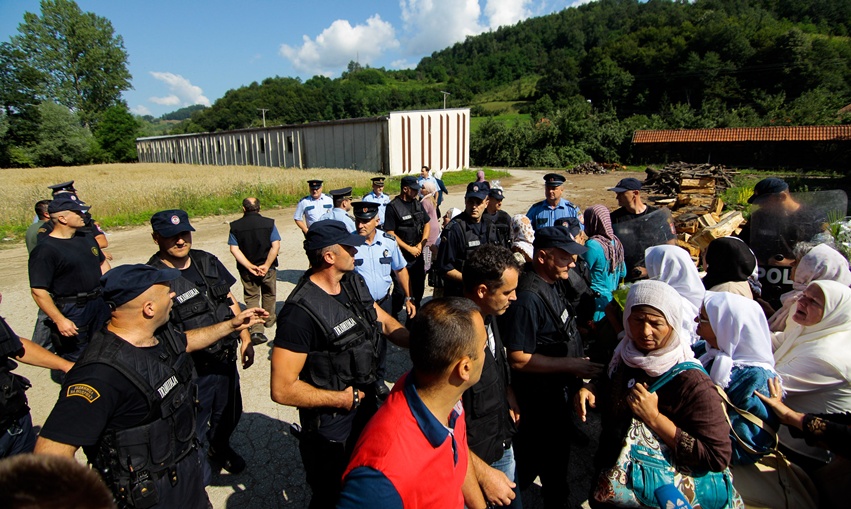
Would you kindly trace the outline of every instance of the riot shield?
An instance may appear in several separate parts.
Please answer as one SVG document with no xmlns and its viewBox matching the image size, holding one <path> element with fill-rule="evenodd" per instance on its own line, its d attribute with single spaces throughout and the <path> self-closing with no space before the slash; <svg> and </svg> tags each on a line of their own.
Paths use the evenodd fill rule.
<svg viewBox="0 0 851 509">
<path fill-rule="evenodd" d="M 770 198 L 761 203 L 752 211 L 743 240 L 747 241 L 758 261 L 759 280 L 762 286 L 762 298 L 778 307 L 780 294 L 791 290 L 793 281 L 791 275 L 794 258 L 793 251 L 797 242 L 809 242 L 817 235 L 825 231 L 829 222 L 844 218 L 847 214 L 847 196 L 843 190 L 831 190 L 814 192 L 792 193 L 787 199 L 780 196 Z M 785 203 L 789 198 L 792 203 Z"/>
<path fill-rule="evenodd" d="M 644 266 L 644 252 L 647 248 L 667 243 L 677 238 L 670 210 L 664 207 L 650 213 L 628 221 L 616 223 L 612 225 L 615 234 L 620 240 L 624 248 L 625 258 L 627 269 L 627 280 L 636 280 L 635 269 Z"/>
</svg>

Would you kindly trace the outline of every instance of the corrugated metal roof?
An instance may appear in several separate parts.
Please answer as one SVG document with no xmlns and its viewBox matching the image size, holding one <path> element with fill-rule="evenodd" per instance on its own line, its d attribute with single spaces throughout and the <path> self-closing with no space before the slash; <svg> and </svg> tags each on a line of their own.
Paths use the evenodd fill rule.
<svg viewBox="0 0 851 509">
<path fill-rule="evenodd" d="M 841 125 L 839 126 L 788 126 L 768 127 L 677 130 L 643 130 L 635 131 L 632 142 L 636 143 L 692 143 L 786 141 L 822 141 L 851 140 L 851 125 Z"/>
</svg>

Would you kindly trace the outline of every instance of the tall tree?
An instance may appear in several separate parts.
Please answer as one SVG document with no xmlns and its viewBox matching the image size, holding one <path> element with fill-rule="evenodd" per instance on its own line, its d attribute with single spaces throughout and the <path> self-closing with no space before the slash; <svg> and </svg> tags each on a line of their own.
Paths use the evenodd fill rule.
<svg viewBox="0 0 851 509">
<path fill-rule="evenodd" d="M 106 109 L 118 103 L 122 91 L 131 88 L 131 76 L 127 68 L 128 57 L 122 37 L 116 34 L 109 20 L 89 12 L 83 12 L 73 0 L 41 0 L 41 16 L 27 11 L 24 15 L 24 22 L 17 27 L 21 34 L 12 38 L 12 44 L 24 51 L 31 59 L 32 65 L 46 75 L 46 97 L 77 112 L 82 123 L 87 126 L 95 125 Z"/>
</svg>

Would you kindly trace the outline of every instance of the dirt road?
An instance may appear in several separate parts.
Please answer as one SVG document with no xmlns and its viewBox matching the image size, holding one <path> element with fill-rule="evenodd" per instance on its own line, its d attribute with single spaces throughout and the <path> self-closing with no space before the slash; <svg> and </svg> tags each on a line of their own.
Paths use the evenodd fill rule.
<svg viewBox="0 0 851 509">
<path fill-rule="evenodd" d="M 247 460 L 249 468 L 239 476 L 217 475 L 208 491 L 215 508 L 252 508 L 305 507 L 311 490 L 306 486 L 295 439 L 289 434 L 289 423 L 298 421 L 296 409 L 275 404 L 269 397 L 270 344 L 257 346 L 254 366 L 241 373 L 245 412 L 232 444 Z M 29 292 L 26 248 L 22 245 L 0 250 L 0 291 L 3 295 L 0 313 L 17 333 L 25 337 L 31 336 L 37 310 Z M 278 274 L 278 310 L 307 266 L 302 247 L 303 236 L 291 220 L 295 208 L 273 209 L 267 205 L 261 213 L 275 219 L 282 238 Z M 600 202 L 612 208 L 616 206 L 614 194 L 605 190 L 627 175 L 643 179 L 643 174 L 619 173 L 604 175 L 568 175 L 564 196 L 583 208 Z M 113 265 L 146 262 L 156 249 L 147 226 L 108 231 Z M 213 253 L 235 274 L 235 262 L 227 248 L 228 223 L 238 218 L 239 214 L 190 220 L 195 228 L 193 247 Z M 504 181 L 505 193 L 504 209 L 511 214 L 526 212 L 531 204 L 543 198 L 543 176 L 547 171 L 513 170 L 513 177 Z M 41 426 L 56 400 L 59 388 L 46 371 L 22 365 L 16 371 L 32 380 L 33 386 L 28 392 L 34 425 Z M 575 454 L 572 463 L 580 466 L 570 472 L 577 485 L 574 498 L 578 502 L 584 499 L 589 479 L 586 469 L 588 456 Z M 394 348 L 390 354 L 388 380 L 394 380 L 410 367 L 406 352 Z M 450 207 L 463 208 L 464 186 L 451 187 L 441 208 L 445 211 Z M 536 507 L 536 493 L 528 493 L 526 507 Z M 235 296 L 242 297 L 241 282 L 232 288 Z M 266 335 L 273 338 L 275 330 L 269 330 Z M 84 461 L 82 453 L 77 456 Z"/>
</svg>

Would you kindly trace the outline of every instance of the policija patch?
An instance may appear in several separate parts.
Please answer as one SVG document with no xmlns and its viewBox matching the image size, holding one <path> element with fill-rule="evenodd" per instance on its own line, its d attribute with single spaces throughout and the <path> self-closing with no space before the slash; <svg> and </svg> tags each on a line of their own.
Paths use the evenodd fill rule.
<svg viewBox="0 0 851 509">
<path fill-rule="evenodd" d="M 75 384 L 68 387 L 66 394 L 66 397 L 78 396 L 83 398 L 90 403 L 92 403 L 100 397 L 99 392 L 91 386 L 84 384 Z"/>
</svg>

